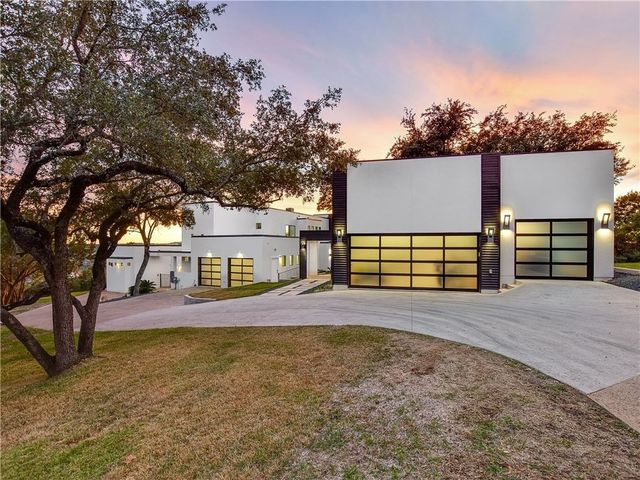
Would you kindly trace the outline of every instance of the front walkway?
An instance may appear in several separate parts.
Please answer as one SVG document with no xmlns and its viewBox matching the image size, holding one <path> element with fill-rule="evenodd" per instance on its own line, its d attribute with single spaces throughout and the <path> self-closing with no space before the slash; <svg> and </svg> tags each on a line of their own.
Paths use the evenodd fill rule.
<svg viewBox="0 0 640 480">
<path fill-rule="evenodd" d="M 299 295 L 324 283 L 331 280 L 330 275 L 320 275 L 307 278 L 265 293 L 262 296 L 272 297 L 291 296 Z"/>
</svg>

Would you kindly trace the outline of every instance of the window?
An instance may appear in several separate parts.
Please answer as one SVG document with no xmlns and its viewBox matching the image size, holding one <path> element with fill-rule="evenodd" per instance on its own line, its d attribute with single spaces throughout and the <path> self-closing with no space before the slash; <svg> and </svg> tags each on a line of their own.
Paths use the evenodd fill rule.
<svg viewBox="0 0 640 480">
<path fill-rule="evenodd" d="M 281 255 L 280 257 L 279 255 L 279 266 L 283 267 L 286 266 L 286 257 L 285 255 Z"/>
<path fill-rule="evenodd" d="M 285 228 L 285 236 L 290 237 L 295 237 L 296 235 L 296 229 L 295 225 L 286 225 Z"/>
<path fill-rule="evenodd" d="M 294 255 L 290 255 L 289 258 L 289 265 L 292 266 L 294 265 Z"/>
<path fill-rule="evenodd" d="M 254 227 L 258 230 L 261 230 L 262 228 L 262 224 L 261 222 L 257 222 L 256 225 L 256 227 Z"/>
<path fill-rule="evenodd" d="M 296 257 L 296 264 L 299 265 L 300 263 L 300 257 L 299 253 Z"/>
</svg>

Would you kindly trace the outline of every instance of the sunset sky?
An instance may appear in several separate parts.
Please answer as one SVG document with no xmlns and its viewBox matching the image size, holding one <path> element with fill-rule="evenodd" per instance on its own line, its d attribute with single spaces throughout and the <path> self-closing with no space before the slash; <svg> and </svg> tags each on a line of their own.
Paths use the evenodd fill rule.
<svg viewBox="0 0 640 480">
<path fill-rule="evenodd" d="M 226 52 L 237 58 L 259 58 L 267 75 L 262 87 L 266 91 L 282 83 L 288 87 L 299 106 L 307 98 L 316 98 L 330 86 L 343 88 L 343 102 L 326 117 L 342 124 L 341 137 L 349 146 L 361 150 L 360 159 L 385 158 L 395 138 L 403 132 L 400 123 L 404 106 L 420 111 L 435 102 L 445 101 L 448 97 L 462 99 L 474 105 L 482 115 L 502 104 L 507 104 L 509 113 L 520 110 L 540 112 L 561 109 L 573 120 L 583 113 L 595 111 L 618 112 L 618 125 L 609 138 L 623 143 L 625 155 L 637 166 L 616 189 L 616 196 L 640 187 L 640 75 L 639 71 L 640 7 L 638 3 L 496 3 L 338 2 L 310 3 L 232 2 L 217 22 L 218 30 L 204 35 L 202 45 L 211 54 Z M 292 206 L 301 211 L 314 212 L 316 206 L 292 199 L 275 206 Z M 250 116 L 255 96 L 249 95 L 242 102 Z"/>
</svg>

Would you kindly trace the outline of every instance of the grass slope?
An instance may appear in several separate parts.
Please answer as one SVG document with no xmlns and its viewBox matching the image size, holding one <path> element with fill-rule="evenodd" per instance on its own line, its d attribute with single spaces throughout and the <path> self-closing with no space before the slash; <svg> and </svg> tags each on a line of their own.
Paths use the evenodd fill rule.
<svg viewBox="0 0 640 480">
<path fill-rule="evenodd" d="M 298 279 L 293 279 L 276 282 L 260 282 L 242 286 L 223 288 L 219 288 L 196 293 L 192 294 L 193 297 L 204 298 L 210 298 L 218 300 L 223 300 L 258 295 L 262 294 L 298 281 Z"/>
<path fill-rule="evenodd" d="M 632 269 L 640 270 L 640 262 L 622 262 L 618 263 L 614 263 L 616 267 Z"/>
<path fill-rule="evenodd" d="M 202 478 L 248 479 L 293 478 L 498 478 L 502 479 L 561 478 L 638 478 L 640 474 L 640 437 L 583 395 L 515 361 L 474 348 L 427 337 L 366 327 L 308 327 L 304 328 L 174 329 L 127 332 L 97 332 L 96 346 L 97 357 L 54 379 L 46 379 L 18 342 L 3 328 L 1 347 L 1 464 L 3 480 L 121 478 L 144 479 Z M 38 330 L 37 336 L 51 349 L 51 334 Z"/>
</svg>

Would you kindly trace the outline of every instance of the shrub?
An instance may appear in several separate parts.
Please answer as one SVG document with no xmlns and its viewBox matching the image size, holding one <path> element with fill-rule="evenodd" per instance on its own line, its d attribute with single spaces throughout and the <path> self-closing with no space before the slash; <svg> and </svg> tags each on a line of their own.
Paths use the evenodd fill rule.
<svg viewBox="0 0 640 480">
<path fill-rule="evenodd" d="M 148 280 L 142 280 L 140 284 L 140 286 L 139 290 L 140 294 L 146 294 L 151 293 L 156 290 L 156 286 L 155 282 Z M 133 293 L 134 286 L 130 286 L 129 289 L 129 295 L 132 295 Z"/>
</svg>

